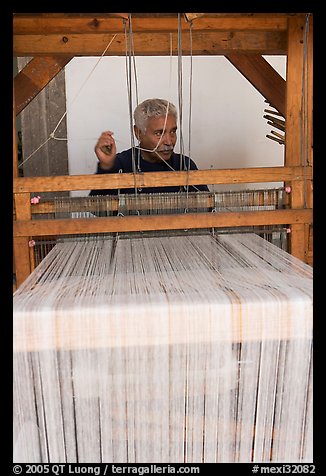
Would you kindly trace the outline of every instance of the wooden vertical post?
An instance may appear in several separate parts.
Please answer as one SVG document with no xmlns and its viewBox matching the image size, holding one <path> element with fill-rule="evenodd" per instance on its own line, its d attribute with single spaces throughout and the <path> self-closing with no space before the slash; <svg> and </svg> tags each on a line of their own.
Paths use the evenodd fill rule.
<svg viewBox="0 0 326 476">
<path fill-rule="evenodd" d="M 312 106 L 311 102 L 307 101 L 309 94 L 308 87 L 308 78 L 310 74 L 311 63 L 308 60 L 307 38 L 305 35 L 309 21 L 307 24 L 307 16 L 297 16 L 289 17 L 288 22 L 288 39 L 287 72 L 286 113 L 285 166 L 304 166 L 308 165 L 309 157 L 309 151 L 311 147 L 311 136 L 309 139 L 309 134 L 311 134 L 311 126 L 307 127 L 312 115 L 309 110 Z M 292 231 L 291 236 L 290 253 L 307 262 L 307 257 L 308 243 L 305 242 L 307 235 L 304 224 L 300 225 L 296 224 L 291 227 Z M 291 209 L 308 207 L 308 192 L 310 188 L 307 185 L 307 181 L 303 180 L 292 184 L 291 201 Z"/>
<path fill-rule="evenodd" d="M 13 91 L 13 101 L 14 99 L 13 108 L 13 178 L 17 178 L 18 176 L 18 162 L 17 143 L 17 136 L 16 123 L 15 102 L 15 95 Z M 15 258 L 15 252 L 13 248 L 13 272 L 15 275 L 16 271 Z"/>
<path fill-rule="evenodd" d="M 307 71 L 306 75 L 307 81 L 307 117 L 308 121 L 307 126 L 307 160 L 309 165 L 313 166 L 313 18 L 311 14 L 307 25 L 308 29 L 307 34 Z M 311 193 L 308 189 L 308 194 Z"/>
<path fill-rule="evenodd" d="M 13 243 L 13 266 L 16 277 L 16 286 L 19 286 L 30 273 L 34 266 L 34 255 L 33 250 L 29 248 L 29 237 L 15 237 Z M 30 193 L 20 193 L 14 195 L 14 203 L 16 219 L 31 219 L 31 214 Z M 19 174 L 18 171 L 18 162 L 17 139 L 16 121 L 15 100 L 14 98 L 13 111 L 13 177 L 17 178 Z"/>
<path fill-rule="evenodd" d="M 308 119 L 307 128 L 307 160 L 309 165 L 313 167 L 313 17 L 311 14 L 309 18 L 307 36 L 307 105 L 307 121 Z M 305 237 L 306 249 L 306 260 L 311 266 L 313 263 L 313 225 L 311 224 L 305 226 L 306 238 Z M 313 185 L 312 180 L 308 180 L 306 186 L 306 190 L 307 204 L 309 208 L 313 208 Z"/>
<path fill-rule="evenodd" d="M 15 92 L 13 92 L 13 101 L 14 99 L 13 106 L 13 178 L 17 178 L 18 176 L 18 159 L 17 138 L 16 118 L 15 107 Z"/>
<path fill-rule="evenodd" d="M 14 252 L 16 267 L 16 282 L 18 286 L 24 281 L 31 272 L 33 268 L 33 255 L 32 251 L 29 246 L 30 237 L 14 237 Z M 14 200 L 16 215 L 16 220 L 31 220 L 31 213 L 30 194 L 25 192 L 26 193 L 16 193 L 14 196 Z"/>
</svg>

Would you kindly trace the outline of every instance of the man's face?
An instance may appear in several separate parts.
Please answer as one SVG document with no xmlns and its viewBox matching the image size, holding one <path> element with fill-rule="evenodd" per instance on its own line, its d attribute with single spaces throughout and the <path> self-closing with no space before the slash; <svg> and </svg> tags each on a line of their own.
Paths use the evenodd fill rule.
<svg viewBox="0 0 326 476">
<path fill-rule="evenodd" d="M 164 130 L 165 116 L 149 118 L 147 125 L 146 132 L 139 131 L 137 127 L 135 127 L 135 132 L 139 139 L 141 148 L 144 149 L 152 150 L 159 144 L 156 150 L 158 154 L 154 152 L 141 151 L 145 159 L 154 162 L 162 162 L 162 158 L 167 162 L 171 157 L 177 138 L 176 132 L 177 130 L 177 126 L 175 118 L 173 115 L 169 115 L 168 114 Z"/>
</svg>

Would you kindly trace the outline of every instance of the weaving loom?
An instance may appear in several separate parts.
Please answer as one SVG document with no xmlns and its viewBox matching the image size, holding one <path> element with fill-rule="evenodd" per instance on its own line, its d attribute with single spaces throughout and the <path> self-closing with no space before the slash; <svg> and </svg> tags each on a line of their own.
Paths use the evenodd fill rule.
<svg viewBox="0 0 326 476">
<path fill-rule="evenodd" d="M 286 119 L 284 166 L 160 173 L 81 176 L 19 177 L 14 132 L 14 248 L 18 289 L 14 295 L 14 462 L 139 462 L 186 463 L 213 462 L 312 462 L 312 271 L 311 264 L 312 205 L 312 16 L 308 14 L 213 14 L 195 19 L 191 51 L 195 54 L 223 54 Z M 73 55 L 126 55 L 122 41 L 113 41 L 132 17 L 113 18 L 104 12 L 98 20 L 83 14 L 31 17 L 14 14 L 14 55 L 34 57 L 15 80 L 14 126 L 18 114 Z M 31 205 L 31 195 L 108 188 L 120 189 L 207 184 L 247 184 L 279 181 L 285 185 L 280 190 L 232 193 L 151 196 L 63 199 Z M 179 19 L 136 14 L 133 33 L 138 53 L 166 55 L 173 35 L 180 35 Z M 287 54 L 287 82 L 280 79 L 260 55 Z M 102 51 L 109 37 L 113 48 Z M 283 194 L 287 184 L 292 192 Z M 88 41 L 78 37 L 87 34 Z"/>
<path fill-rule="evenodd" d="M 14 295 L 14 373 L 15 395 L 14 444 L 16 461 L 41 462 L 187 462 L 211 462 L 312 461 L 312 273 L 310 267 L 254 234 L 212 235 L 183 234 L 174 236 L 68 239 L 56 245 Z"/>
</svg>

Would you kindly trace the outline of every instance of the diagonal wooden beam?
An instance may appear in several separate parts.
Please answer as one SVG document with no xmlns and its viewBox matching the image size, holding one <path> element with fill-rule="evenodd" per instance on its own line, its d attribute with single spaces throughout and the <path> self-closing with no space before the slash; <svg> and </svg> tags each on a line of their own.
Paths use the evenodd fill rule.
<svg viewBox="0 0 326 476">
<path fill-rule="evenodd" d="M 285 117 L 286 115 L 286 82 L 282 77 L 261 55 L 231 52 L 225 56 L 256 89 L 267 99 L 269 103 Z"/>
<path fill-rule="evenodd" d="M 74 56 L 68 55 L 52 56 L 38 57 L 34 58 L 18 73 L 14 79 L 15 103 L 15 107 L 16 115 L 18 115 L 30 102 L 62 69 Z"/>
</svg>

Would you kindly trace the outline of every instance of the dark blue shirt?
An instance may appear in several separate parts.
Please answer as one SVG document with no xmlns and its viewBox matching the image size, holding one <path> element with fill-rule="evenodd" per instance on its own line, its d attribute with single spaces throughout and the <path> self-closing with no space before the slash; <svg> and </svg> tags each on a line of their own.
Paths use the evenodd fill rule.
<svg viewBox="0 0 326 476">
<path fill-rule="evenodd" d="M 175 171 L 186 170 L 199 170 L 193 160 L 186 156 L 183 156 L 183 160 L 181 160 L 181 155 L 179 154 L 172 153 L 171 157 L 167 163 L 163 161 L 159 163 L 154 163 L 144 160 L 140 154 L 138 149 L 134 149 L 136 172 L 165 172 L 175 170 Z M 134 173 L 132 155 L 132 149 L 127 150 L 117 154 L 113 168 L 109 170 L 105 170 L 101 169 L 99 163 L 97 167 L 97 174 L 123 173 Z M 166 186 L 164 187 L 149 187 L 141 189 L 137 189 L 137 193 L 152 193 L 185 191 L 185 187 L 175 186 Z M 118 194 L 118 189 L 103 189 L 101 190 L 92 190 L 89 195 L 93 196 L 98 195 Z M 206 185 L 197 185 L 195 186 L 189 186 L 187 190 L 191 192 L 198 191 L 210 191 Z M 120 193 L 135 193 L 135 188 L 126 188 L 120 189 Z"/>
</svg>

